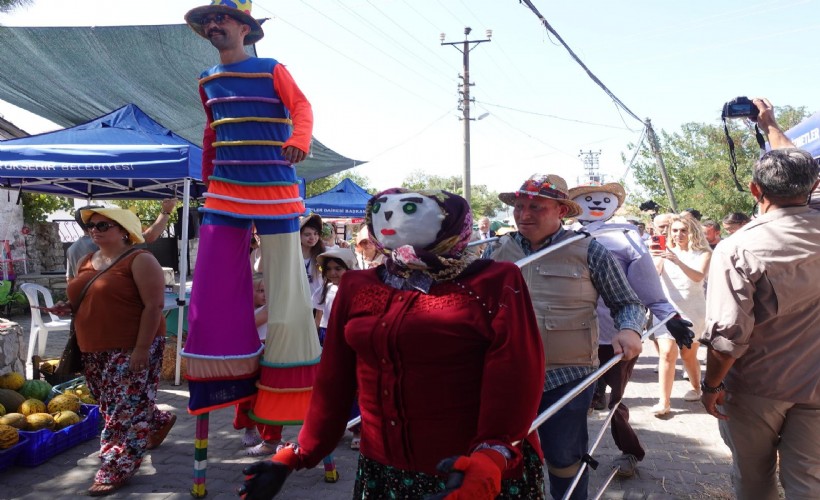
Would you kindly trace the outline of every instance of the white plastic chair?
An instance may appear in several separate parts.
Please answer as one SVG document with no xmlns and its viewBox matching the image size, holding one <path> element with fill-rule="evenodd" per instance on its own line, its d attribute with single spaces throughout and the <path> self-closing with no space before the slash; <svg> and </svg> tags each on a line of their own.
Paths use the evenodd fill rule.
<svg viewBox="0 0 820 500">
<path fill-rule="evenodd" d="M 25 283 L 19 287 L 25 294 L 31 307 L 31 329 L 25 366 L 27 379 L 33 378 L 33 364 L 32 359 L 36 345 L 38 348 L 38 356 L 44 357 L 48 333 L 51 331 L 69 330 L 71 319 L 62 319 L 51 313 L 47 313 L 50 317 L 50 321 L 44 321 L 41 311 L 34 306 L 40 306 L 40 300 L 39 295 L 42 293 L 46 307 L 52 307 L 54 304 L 51 292 L 46 288 L 40 285 L 32 283 Z"/>
</svg>

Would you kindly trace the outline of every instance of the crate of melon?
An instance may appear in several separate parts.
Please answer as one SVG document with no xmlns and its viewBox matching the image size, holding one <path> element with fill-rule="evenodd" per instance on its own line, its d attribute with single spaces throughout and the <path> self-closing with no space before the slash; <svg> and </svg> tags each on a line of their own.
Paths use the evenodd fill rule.
<svg viewBox="0 0 820 500">
<path fill-rule="evenodd" d="M 8 448 L 0 449 L 0 473 L 14 465 L 18 457 L 23 450 L 27 443 L 28 437 L 25 436 L 18 432 L 19 439 L 16 444 Z"/>
<path fill-rule="evenodd" d="M 80 421 L 55 431 L 48 428 L 41 429 L 34 431 L 21 431 L 19 435 L 27 437 L 26 444 L 19 453 L 15 464 L 30 467 L 35 467 L 45 462 L 54 456 L 95 437 L 99 435 L 100 429 L 100 415 L 98 406 L 82 404 L 79 414 Z"/>
</svg>

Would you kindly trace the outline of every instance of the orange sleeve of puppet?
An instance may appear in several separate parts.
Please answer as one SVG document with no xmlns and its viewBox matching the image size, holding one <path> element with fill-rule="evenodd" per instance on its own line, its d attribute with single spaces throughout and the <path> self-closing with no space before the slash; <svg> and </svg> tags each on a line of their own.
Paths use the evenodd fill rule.
<svg viewBox="0 0 820 500">
<path fill-rule="evenodd" d="M 285 143 L 283 147 L 293 146 L 308 154 L 312 138 L 313 120 L 312 107 L 283 64 L 276 64 L 273 73 L 273 81 L 275 89 L 290 114 L 293 125 L 293 131 L 291 136 Z"/>
<path fill-rule="evenodd" d="M 200 97 L 206 114 L 206 123 L 203 136 L 202 170 L 201 171 L 202 180 L 207 187 L 209 183 L 209 177 L 213 174 L 214 168 L 213 162 L 216 157 L 216 151 L 212 144 L 216 139 L 216 132 L 211 126 L 213 119 L 212 113 L 209 107 L 205 105 L 208 98 L 201 84 L 199 90 Z"/>
</svg>

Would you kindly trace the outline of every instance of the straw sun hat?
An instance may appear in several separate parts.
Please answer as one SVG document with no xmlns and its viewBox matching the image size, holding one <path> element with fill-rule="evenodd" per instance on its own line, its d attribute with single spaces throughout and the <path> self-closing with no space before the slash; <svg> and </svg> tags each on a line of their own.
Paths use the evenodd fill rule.
<svg viewBox="0 0 820 500">
<path fill-rule="evenodd" d="M 87 223 L 95 212 L 115 222 L 127 231 L 131 243 L 136 244 L 143 243 L 144 239 L 142 235 L 142 226 L 137 216 L 132 212 L 128 210 L 119 208 L 83 208 L 81 214 L 83 223 Z"/>
</svg>

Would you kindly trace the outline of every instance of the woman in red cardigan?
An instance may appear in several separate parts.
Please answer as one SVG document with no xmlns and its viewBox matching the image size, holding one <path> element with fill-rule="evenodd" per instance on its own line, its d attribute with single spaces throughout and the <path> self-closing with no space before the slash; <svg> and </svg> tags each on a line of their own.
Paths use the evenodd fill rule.
<svg viewBox="0 0 820 500">
<path fill-rule="evenodd" d="M 428 495 L 448 499 L 544 498 L 544 480 L 537 434 L 527 434 L 536 412 L 544 378 L 543 350 L 528 291 L 520 272 L 514 264 L 481 260 L 464 251 L 472 233 L 472 215 L 465 199 L 445 191 L 423 192 L 392 188 L 373 197 L 368 204 L 367 223 L 371 236 L 391 254 L 378 268 L 345 273 L 329 321 L 323 354 L 306 421 L 297 442 L 280 449 L 271 461 L 254 464 L 244 471 L 249 477 L 240 492 L 248 499 L 273 498 L 291 471 L 315 466 L 323 457 L 331 453 L 343 435 L 357 387 L 362 417 L 362 437 L 354 498 L 422 498 Z"/>
</svg>

